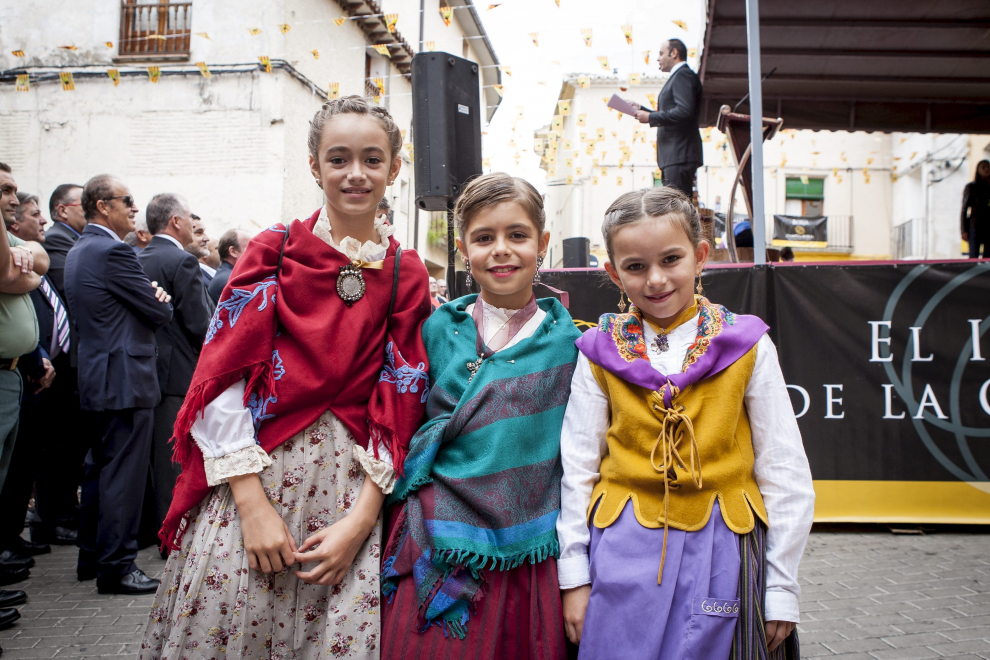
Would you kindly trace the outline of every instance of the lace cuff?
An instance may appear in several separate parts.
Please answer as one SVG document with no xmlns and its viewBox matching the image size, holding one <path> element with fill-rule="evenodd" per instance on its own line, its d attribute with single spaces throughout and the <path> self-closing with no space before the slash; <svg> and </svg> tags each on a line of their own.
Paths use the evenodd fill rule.
<svg viewBox="0 0 990 660">
<path fill-rule="evenodd" d="M 261 471 L 272 464 L 272 459 L 258 444 L 216 458 L 204 457 L 204 466 L 208 487 L 226 483 L 230 477 L 262 472 Z"/>
<path fill-rule="evenodd" d="M 376 458 L 359 445 L 354 445 L 354 454 L 364 471 L 371 480 L 382 489 L 383 493 L 387 495 L 393 492 L 395 484 L 395 471 L 392 465 L 388 462 Z"/>
</svg>

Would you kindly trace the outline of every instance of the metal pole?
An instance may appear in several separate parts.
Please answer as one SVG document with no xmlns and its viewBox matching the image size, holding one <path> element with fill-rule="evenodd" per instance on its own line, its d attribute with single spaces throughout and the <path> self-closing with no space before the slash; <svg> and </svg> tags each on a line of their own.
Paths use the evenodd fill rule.
<svg viewBox="0 0 990 660">
<path fill-rule="evenodd" d="M 755 264 L 761 265 L 766 263 L 766 240 L 765 236 L 763 144 L 761 67 L 760 54 L 759 0 L 746 0 L 746 13 L 750 111 L 751 155 L 750 160 L 752 176 L 752 226 Z"/>
<path fill-rule="evenodd" d="M 419 47 L 417 52 L 423 52 L 424 46 L 424 30 L 425 8 L 425 0 L 421 0 L 420 4 L 419 37 Z"/>
</svg>

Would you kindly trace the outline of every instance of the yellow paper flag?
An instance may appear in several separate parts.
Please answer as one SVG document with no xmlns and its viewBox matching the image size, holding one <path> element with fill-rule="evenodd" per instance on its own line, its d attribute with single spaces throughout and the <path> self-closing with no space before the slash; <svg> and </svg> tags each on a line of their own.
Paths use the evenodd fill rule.
<svg viewBox="0 0 990 660">
<path fill-rule="evenodd" d="M 75 51 L 78 50 L 77 46 L 73 45 L 67 45 L 65 46 L 59 46 L 59 50 L 60 49 L 71 51 Z"/>
<path fill-rule="evenodd" d="M 111 79 L 115 87 L 119 85 L 120 79 L 119 71 L 116 69 L 108 69 L 107 72 L 108 77 Z"/>
<path fill-rule="evenodd" d="M 584 29 L 581 29 L 581 33 L 584 40 L 586 46 L 589 47 L 592 45 L 592 28 L 588 28 Z"/>
<path fill-rule="evenodd" d="M 506 75 L 511 77 L 512 74 L 510 66 L 503 65 L 499 65 L 499 70 Z"/>
<path fill-rule="evenodd" d="M 603 70 L 608 71 L 610 70 L 608 63 L 608 56 L 599 56 L 597 58 L 603 69 Z"/>
<path fill-rule="evenodd" d="M 13 56 L 20 58 L 26 57 L 25 56 L 25 52 L 22 50 L 14 50 L 10 52 L 12 52 Z"/>
<path fill-rule="evenodd" d="M 380 94 L 384 94 L 384 77 L 376 77 L 373 81 L 378 89 Z"/>
<path fill-rule="evenodd" d="M 633 43 L 632 30 L 632 25 L 623 25 L 622 28 L 624 35 L 626 39 L 627 43 L 631 45 Z"/>
<path fill-rule="evenodd" d="M 435 41 L 427 41 L 426 43 L 425 41 L 425 46 L 426 50 L 432 52 L 436 50 L 436 45 Z"/>
<path fill-rule="evenodd" d="M 591 181 L 592 179 L 592 185 L 598 186 L 598 177 L 596 176 L 592 176 Z"/>
<path fill-rule="evenodd" d="M 590 88 L 590 76 L 579 76 L 577 79 L 578 86 L 583 89 Z"/>
<path fill-rule="evenodd" d="M 282 33 L 284 34 L 291 30 L 291 26 L 288 24 L 282 24 L 279 26 Z"/>
<path fill-rule="evenodd" d="M 373 47 L 375 51 L 382 55 L 390 58 L 390 52 L 386 44 L 375 44 Z"/>
<path fill-rule="evenodd" d="M 605 136 L 605 132 L 603 128 L 598 128 L 596 129 L 597 139 L 599 140 L 603 140 Z"/>
<path fill-rule="evenodd" d="M 147 70 L 149 77 L 150 82 L 154 83 L 158 83 L 160 76 L 160 68 L 157 66 L 148 66 Z"/>
<path fill-rule="evenodd" d="M 578 117 L 577 121 L 577 125 L 580 127 L 584 127 L 586 124 L 586 119 L 587 115 L 585 114 L 579 114 Z"/>
<path fill-rule="evenodd" d="M 105 44 L 108 48 L 112 49 L 113 47 L 113 42 L 109 41 L 105 42 Z"/>
<path fill-rule="evenodd" d="M 622 186 L 623 182 L 623 180 L 621 176 L 617 176 L 616 179 L 616 185 L 621 186 Z"/>
<path fill-rule="evenodd" d="M 343 23 L 347 20 L 346 17 L 340 17 L 333 20 L 334 24 L 339 27 L 343 25 Z"/>
<path fill-rule="evenodd" d="M 63 91 L 71 91 L 75 89 L 74 85 L 74 81 L 72 72 L 61 72 L 59 75 Z"/>
<path fill-rule="evenodd" d="M 552 122 L 552 129 L 562 129 L 563 125 L 563 118 L 559 115 L 555 115 Z"/>
<path fill-rule="evenodd" d="M 209 36 L 207 32 L 199 32 L 195 35 L 199 36 L 208 40 L 212 40 Z"/>
<path fill-rule="evenodd" d="M 647 93 L 646 95 L 651 108 L 657 108 L 657 95 L 654 93 Z"/>
<path fill-rule="evenodd" d="M 252 36 L 256 36 L 262 33 L 261 29 L 254 27 L 256 28 L 249 28 L 249 32 Z"/>
<path fill-rule="evenodd" d="M 333 100 L 339 98 L 339 82 L 333 82 L 328 85 L 328 99 Z"/>
<path fill-rule="evenodd" d="M 259 56 L 259 60 L 262 65 L 267 73 L 272 73 L 272 67 L 271 62 L 269 56 Z"/>
<path fill-rule="evenodd" d="M 649 66 L 650 60 L 650 50 L 645 50 L 647 51 L 643 51 L 644 59 L 645 63 Z"/>
<path fill-rule="evenodd" d="M 16 80 L 16 91 L 23 92 L 30 91 L 30 83 L 29 74 L 18 74 Z"/>
<path fill-rule="evenodd" d="M 533 42 L 534 46 L 538 47 L 538 32 L 532 32 L 534 33 L 529 33 L 529 36 Z"/>
<path fill-rule="evenodd" d="M 629 77 L 629 81 L 630 85 L 641 85 L 641 74 L 637 73 L 631 73 Z"/>
<path fill-rule="evenodd" d="M 576 167 L 575 170 L 575 175 L 580 177 L 581 175 L 582 177 L 582 168 L 580 167 Z"/>
<path fill-rule="evenodd" d="M 211 73 L 208 68 L 206 62 L 197 62 L 196 65 L 200 71 L 203 77 L 207 78 L 211 78 Z"/>
<path fill-rule="evenodd" d="M 504 93 L 504 86 L 500 84 L 493 84 L 491 87 L 497 92 L 500 98 L 503 97 Z"/>
<path fill-rule="evenodd" d="M 317 49 L 315 49 L 311 51 L 311 52 L 315 60 L 318 60 L 319 58 L 319 50 Z"/>
<path fill-rule="evenodd" d="M 568 185 L 572 185 L 573 183 L 573 176 L 571 175 L 567 175 L 566 178 L 566 184 Z"/>
<path fill-rule="evenodd" d="M 687 31 L 687 25 L 684 21 L 678 20 L 672 20 L 671 22 L 673 23 L 681 29 L 685 31 Z"/>
<path fill-rule="evenodd" d="M 387 28 L 390 33 L 395 33 L 396 28 L 396 24 L 399 16 L 397 13 L 391 13 L 389 14 L 385 14 L 384 18 L 385 18 Z"/>
<path fill-rule="evenodd" d="M 866 163 L 868 166 L 870 165 L 874 162 L 874 158 L 872 157 L 868 157 L 866 161 Z"/>
<path fill-rule="evenodd" d="M 453 9 L 450 7 L 440 7 L 439 12 L 443 21 L 446 26 L 450 26 L 453 13 Z"/>
<path fill-rule="evenodd" d="M 695 58 L 697 54 L 697 50 L 693 48 L 692 49 L 688 49 L 688 58 L 693 59 Z"/>
<path fill-rule="evenodd" d="M 570 115 L 570 100 L 558 100 L 559 115 Z"/>
<path fill-rule="evenodd" d="M 568 151 L 572 149 L 572 144 L 571 140 L 567 139 L 563 141 L 563 150 Z"/>
<path fill-rule="evenodd" d="M 870 182 L 870 174 L 867 168 L 863 169 L 864 182 L 867 184 L 871 183 Z"/>
<path fill-rule="evenodd" d="M 607 168 L 603 166 L 601 169 L 601 176 L 607 176 L 608 173 Z"/>
</svg>

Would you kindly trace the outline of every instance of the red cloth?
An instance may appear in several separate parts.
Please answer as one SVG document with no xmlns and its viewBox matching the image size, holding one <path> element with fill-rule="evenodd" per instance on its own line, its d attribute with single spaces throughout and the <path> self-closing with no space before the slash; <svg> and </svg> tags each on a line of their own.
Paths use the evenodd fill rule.
<svg viewBox="0 0 990 660">
<path fill-rule="evenodd" d="M 349 429 L 358 444 L 377 455 L 382 442 L 392 455 L 393 465 L 401 472 L 409 441 L 423 419 L 429 362 L 422 341 L 422 325 L 431 312 L 427 270 L 414 251 L 404 249 L 391 325 L 385 328 L 393 281 L 394 257 L 398 243 L 391 238 L 382 269 L 363 269 L 367 293 L 349 308 L 337 294 L 336 283 L 340 267 L 349 264 L 348 258 L 312 233 L 319 211 L 306 221 L 292 221 L 277 285 L 274 278 L 286 227 L 277 223 L 254 238 L 238 261 L 221 296 L 184 403 L 174 426 L 174 459 L 183 464 L 160 535 L 164 545 L 177 550 L 181 535 L 180 524 L 185 515 L 209 494 L 201 451 L 189 433 L 194 421 L 209 402 L 235 382 L 247 379 L 245 405 L 253 410 L 259 445 L 268 453 L 312 424 L 328 409 Z M 390 364 L 386 363 L 386 342 L 391 342 Z"/>
<path fill-rule="evenodd" d="M 439 658 L 451 660 L 564 660 L 567 656 L 562 609 L 555 559 L 551 557 L 537 564 L 526 563 L 509 571 L 485 570 L 485 596 L 472 613 L 467 635 L 464 639 L 445 633 L 441 626 L 432 625 L 420 633 L 421 621 L 415 583 L 410 574 L 400 582 L 391 601 L 386 601 L 383 614 L 381 648 L 381 660 L 413 660 Z"/>
</svg>

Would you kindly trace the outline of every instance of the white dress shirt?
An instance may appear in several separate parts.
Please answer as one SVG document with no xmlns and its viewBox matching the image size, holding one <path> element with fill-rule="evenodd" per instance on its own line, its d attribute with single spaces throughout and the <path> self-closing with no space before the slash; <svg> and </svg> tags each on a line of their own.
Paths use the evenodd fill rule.
<svg viewBox="0 0 990 660">
<path fill-rule="evenodd" d="M 755 366 L 743 398 L 750 420 L 755 458 L 754 476 L 762 494 L 768 517 L 766 619 L 799 622 L 798 568 L 813 518 L 814 494 L 809 466 L 773 342 L 765 335 L 758 341 Z M 587 515 L 593 489 L 600 477 L 600 464 L 607 451 L 606 433 L 609 427 L 608 399 L 593 376 L 588 359 L 580 353 L 562 427 L 561 446 L 563 468 L 561 513 L 556 525 L 561 549 L 558 570 L 560 589 L 567 589 L 590 583 L 588 548 L 590 537 Z M 686 353 L 696 338 L 698 315 L 668 332 L 669 350 L 659 354 L 652 345 L 657 333 L 645 323 L 644 336 L 651 365 L 661 373 L 680 373 Z"/>
<path fill-rule="evenodd" d="M 87 223 L 93 225 L 101 229 L 109 234 L 112 238 L 118 242 L 122 242 L 119 236 L 111 229 L 103 225 L 93 222 L 91 223 Z"/>
<path fill-rule="evenodd" d="M 155 235 L 168 240 L 181 250 L 184 250 L 184 248 L 180 242 L 174 237 L 168 234 L 163 232 Z"/>
</svg>

